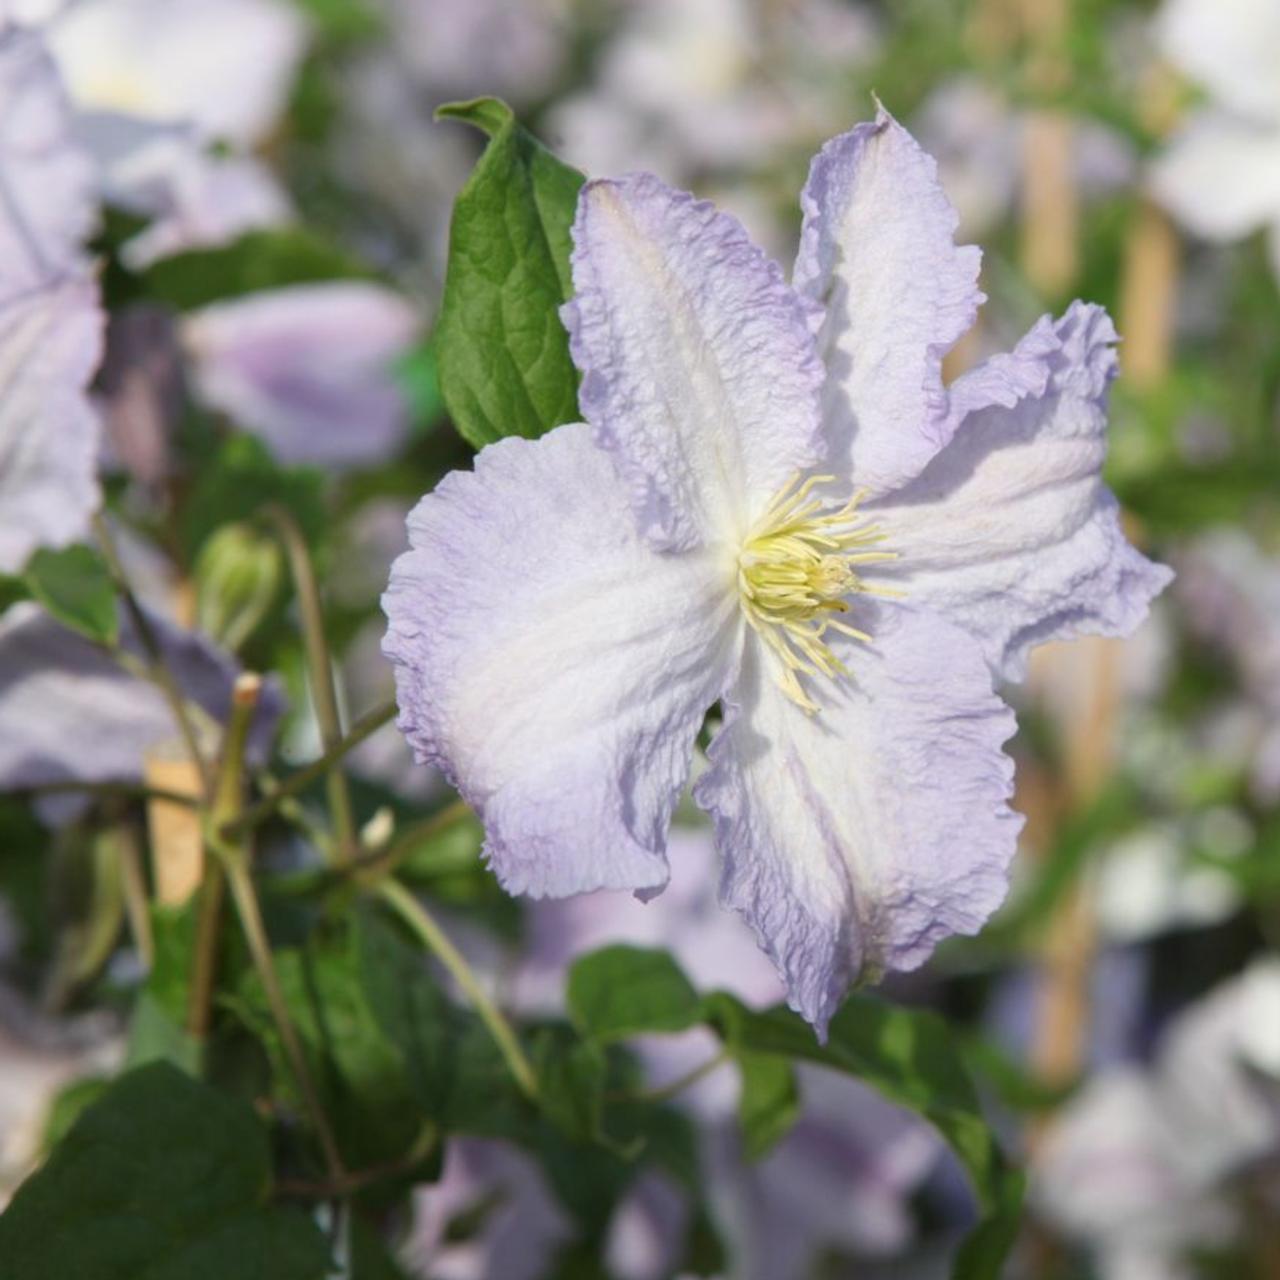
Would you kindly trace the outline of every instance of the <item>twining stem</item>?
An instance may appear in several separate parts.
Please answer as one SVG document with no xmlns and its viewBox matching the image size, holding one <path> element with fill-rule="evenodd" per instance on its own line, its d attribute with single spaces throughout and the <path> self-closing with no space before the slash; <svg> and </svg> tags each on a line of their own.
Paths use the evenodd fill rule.
<svg viewBox="0 0 1280 1280">
<path fill-rule="evenodd" d="M 133 592 L 109 527 L 102 513 L 98 511 L 93 518 L 93 527 L 109 573 L 147 655 L 149 677 L 161 691 L 170 707 L 184 745 L 199 773 L 203 792 L 208 795 L 212 787 L 212 775 L 210 766 L 200 749 L 197 734 L 184 698 L 166 662 L 155 631 Z"/>
<path fill-rule="evenodd" d="M 217 971 L 217 949 L 225 880 L 222 864 L 213 856 L 205 860 L 204 874 L 199 890 L 199 900 L 191 975 L 188 991 L 186 1029 L 195 1038 L 202 1040 L 208 1035 L 212 1012 L 212 1001 Z"/>
<path fill-rule="evenodd" d="M 402 919 L 436 957 L 456 982 L 485 1024 L 522 1092 L 532 1100 L 538 1095 L 535 1074 L 510 1024 L 490 999 L 467 962 L 419 900 L 395 879 L 384 879 L 373 889 Z"/>
<path fill-rule="evenodd" d="M 318 584 L 305 540 L 292 515 L 283 507 L 273 504 L 264 512 L 277 529 L 288 558 L 302 620 L 302 628 L 309 673 L 309 685 L 328 765 L 325 772 L 330 811 L 333 820 L 339 861 L 350 861 L 355 855 L 357 847 L 352 805 L 345 775 L 341 766 L 343 734 L 332 661 L 327 640 Z"/>
<path fill-rule="evenodd" d="M 149 910 L 147 885 L 143 867 L 142 855 L 132 828 L 121 826 L 117 831 L 120 853 L 120 869 L 126 913 L 138 955 L 145 969 L 149 971 L 154 963 L 154 941 Z"/>
<path fill-rule="evenodd" d="M 237 679 L 233 693 L 232 710 L 224 741 L 224 751 L 211 820 L 208 825 L 210 851 L 220 860 L 235 903 L 242 930 L 307 1111 L 319 1139 L 329 1177 L 339 1181 L 346 1175 L 337 1146 L 313 1081 L 282 990 L 250 871 L 248 849 L 241 839 L 228 839 L 221 834 L 222 825 L 236 818 L 242 802 L 244 755 L 249 730 L 261 688 L 261 679 L 255 675 L 243 674 Z"/>
<path fill-rule="evenodd" d="M 615 1100 L 638 1101 L 657 1104 L 671 1100 L 716 1070 L 722 1065 L 731 1060 L 732 1055 L 728 1047 L 722 1047 L 715 1055 L 689 1071 L 664 1085 L 638 1092 L 623 1092 L 616 1095 L 605 1095 Z"/>
<path fill-rule="evenodd" d="M 222 838 L 232 840 L 255 828 L 277 811 L 286 799 L 304 790 L 319 778 L 327 774 L 338 761 L 392 719 L 396 713 L 395 702 L 390 702 L 369 712 L 358 720 L 349 733 L 313 762 L 289 775 L 269 794 L 240 813 L 233 819 L 220 825 L 218 829 Z"/>
</svg>

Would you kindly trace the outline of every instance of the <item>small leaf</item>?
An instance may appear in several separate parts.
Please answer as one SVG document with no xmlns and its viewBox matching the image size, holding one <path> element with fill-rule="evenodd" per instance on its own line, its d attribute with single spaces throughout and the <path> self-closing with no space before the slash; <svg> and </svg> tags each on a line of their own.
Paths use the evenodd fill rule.
<svg viewBox="0 0 1280 1280">
<path fill-rule="evenodd" d="M 42 549 L 36 552 L 27 567 L 24 579 L 30 594 L 59 622 L 98 643 L 114 644 L 118 637 L 118 613 L 113 583 L 102 559 L 89 546 L 76 545 L 57 551 Z"/>
<path fill-rule="evenodd" d="M 699 996 L 673 959 L 665 952 L 615 944 L 577 960 L 569 973 L 567 997 L 571 1017 L 584 1033 L 606 1041 L 644 1032 L 674 1032 L 684 1030 L 702 1020 Z"/>
<path fill-rule="evenodd" d="M 735 1055 L 742 1075 L 738 1112 L 748 1158 L 761 1159 L 791 1128 L 801 1112 L 794 1068 L 786 1058 L 748 1052 Z"/>
<path fill-rule="evenodd" d="M 543 1112 L 568 1137 L 581 1141 L 600 1140 L 606 1068 L 604 1054 L 599 1045 L 578 1039 L 562 1027 L 545 1028 L 535 1043 L 533 1061 L 538 1081 L 538 1096 Z"/>
<path fill-rule="evenodd" d="M 249 1107 L 160 1063 L 126 1073 L 83 1112 L 43 1167 L 20 1188 L 0 1221 L 0 1280 L 115 1280 L 144 1275 L 150 1280 L 189 1280 L 193 1277 L 234 1276 L 249 1280 L 323 1280 L 330 1262 L 318 1229 L 301 1213 L 266 1206 L 271 1177 L 266 1134 Z"/>
<path fill-rule="evenodd" d="M 257 291 L 339 279 L 371 279 L 374 274 L 338 246 L 299 226 L 250 232 L 227 246 L 195 250 L 163 259 L 150 267 L 143 276 L 147 297 L 182 310 L 195 309 L 217 301 Z"/>
<path fill-rule="evenodd" d="M 32 599 L 31 591 L 22 577 L 8 574 L 0 574 L 0 616 L 13 605 Z"/>
<path fill-rule="evenodd" d="M 535 438 L 577 417 L 577 376 L 557 309 L 572 293 L 569 265 L 570 229 L 583 176 L 557 159 L 518 125 L 509 107 L 494 98 L 440 107 L 439 118 L 465 121 L 489 134 L 490 142 L 456 200 L 451 225 L 447 275 L 434 342 L 443 399 L 460 434 L 476 448 L 511 435 Z"/>
</svg>

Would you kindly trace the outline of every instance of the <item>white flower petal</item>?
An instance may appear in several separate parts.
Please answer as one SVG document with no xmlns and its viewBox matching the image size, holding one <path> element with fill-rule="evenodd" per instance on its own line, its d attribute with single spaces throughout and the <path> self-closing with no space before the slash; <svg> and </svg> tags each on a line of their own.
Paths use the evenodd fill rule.
<svg viewBox="0 0 1280 1280">
<path fill-rule="evenodd" d="M 532 442 L 508 438 L 479 454 L 474 473 L 454 472 L 409 517 L 411 550 L 396 561 L 383 605 L 391 622 L 384 648 L 395 663 L 401 725 L 420 760 L 441 766 L 485 822 L 488 857 L 509 891 L 554 897 L 603 887 L 657 890 L 666 882 L 665 829 L 688 774 L 694 740 L 705 713 L 734 675 L 742 628 L 731 565 L 702 552 L 672 555 L 655 552 L 636 533 L 622 482 L 584 424 L 574 424 Z"/>
<path fill-rule="evenodd" d="M 390 458 L 408 428 L 408 405 L 394 379 L 393 362 L 405 353 L 420 326 L 416 311 L 403 297 L 386 287 L 364 282 L 342 281 L 271 290 L 212 305 L 186 318 L 183 334 L 193 358 L 196 390 L 205 402 L 229 416 L 234 424 L 261 435 L 281 461 L 329 466 L 358 465 Z"/>
<path fill-rule="evenodd" d="M 100 424 L 85 391 L 101 356 L 103 319 L 92 282 L 68 279 L 0 300 L 0 572 L 18 573 L 36 548 L 64 546 L 82 536 L 101 499 L 96 477 Z"/>
<path fill-rule="evenodd" d="M 889 604 L 865 622 L 875 644 L 840 646 L 850 677 L 819 691 L 820 713 L 808 716 L 778 688 L 772 677 L 771 656 L 756 642 L 748 646 L 740 684 L 730 697 L 725 725 L 710 746 L 712 769 L 698 782 L 695 798 L 714 814 L 723 864 L 722 901 L 743 915 L 787 982 L 790 1004 L 821 1030 L 859 972 L 919 966 L 945 935 L 976 931 L 1002 899 L 1021 819 L 1008 808 L 1014 766 L 1000 748 L 1015 730 L 1012 714 L 992 692 L 991 676 L 971 638 L 943 620 Z"/>
<path fill-rule="evenodd" d="M 0 32 L 0 291 L 8 293 L 80 264 L 83 241 L 89 237 L 97 218 L 94 166 L 72 137 L 71 113 L 54 66 L 37 34 L 12 27 Z"/>
<path fill-rule="evenodd" d="M 1156 37 L 1166 57 L 1192 78 L 1204 85 L 1218 102 L 1229 109 L 1263 119 L 1280 120 L 1280 7 L 1272 0 L 1165 0 L 1156 23 Z"/>
<path fill-rule="evenodd" d="M 733 218 L 666 186 L 651 175 L 633 175 L 620 180 L 587 184 L 580 196 L 572 262 L 576 295 L 563 311 L 575 362 L 584 373 L 579 400 L 600 444 L 612 452 L 631 493 L 641 532 L 658 546 L 687 548 L 744 534 L 750 520 L 794 472 L 814 466 L 823 456 L 818 400 L 823 377 L 811 336 L 811 312 Z"/>
<path fill-rule="evenodd" d="M 919 473 L 945 440 L 946 396 L 941 379 L 942 356 L 971 325 L 982 297 L 976 286 L 981 253 L 953 242 L 959 217 L 936 181 L 936 164 L 882 108 L 874 123 L 863 124 L 827 143 L 813 162 L 801 200 L 805 219 L 794 277 L 797 289 L 826 306 L 826 318 L 818 344 L 829 369 L 825 408 L 836 470 L 875 492 L 894 487 Z"/>
<path fill-rule="evenodd" d="M 1036 644 L 1083 634 L 1128 634 L 1145 618 L 1149 602 L 1171 579 L 1170 571 L 1147 560 L 1129 545 L 1120 526 L 1116 502 L 1099 475 L 1106 449 L 1106 389 L 1115 371 L 1114 331 L 1104 311 L 1076 303 L 1055 326 L 1041 321 L 1012 355 L 1000 357 L 956 382 L 952 400 L 965 411 L 950 445 L 907 487 L 868 507 L 899 559 L 867 570 L 867 578 L 903 591 L 911 604 L 948 616 L 977 638 L 994 670 L 1005 678 L 1021 678 L 1028 650 Z"/>
<path fill-rule="evenodd" d="M 1212 110 L 1195 114 L 1151 166 L 1150 183 L 1154 195 L 1182 224 L 1198 235 L 1214 241 L 1234 241 L 1275 220 L 1280 213 L 1280 120 L 1257 124 Z"/>
</svg>

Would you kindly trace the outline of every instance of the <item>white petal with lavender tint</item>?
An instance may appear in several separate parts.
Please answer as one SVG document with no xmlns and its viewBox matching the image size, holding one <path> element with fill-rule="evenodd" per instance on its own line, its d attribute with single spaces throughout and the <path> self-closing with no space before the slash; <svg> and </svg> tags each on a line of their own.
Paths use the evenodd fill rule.
<svg viewBox="0 0 1280 1280">
<path fill-rule="evenodd" d="M 828 370 L 825 405 L 834 471 L 877 493 L 917 475 L 945 441 L 946 397 L 941 378 L 941 358 L 972 324 L 982 297 L 976 286 L 981 257 L 977 248 L 954 245 L 958 216 L 937 182 L 935 163 L 883 108 L 874 123 L 863 124 L 827 143 L 813 162 L 801 199 L 804 221 L 794 275 L 795 287 L 827 308 L 819 348 Z"/>
<path fill-rule="evenodd" d="M 1173 576 L 1135 551 L 1124 537 L 1115 500 L 1100 478 L 1106 450 L 1106 390 L 1115 371 L 1114 329 L 1101 309 L 1076 303 L 1056 325 L 1039 324 L 1011 357 L 1001 357 L 957 381 L 951 394 L 954 404 L 977 407 L 959 420 L 952 441 L 914 482 L 866 508 L 899 559 L 867 569 L 867 579 L 903 591 L 911 604 L 946 616 L 976 637 L 998 675 L 1019 679 L 1032 645 L 1082 634 L 1128 634 L 1145 618 L 1149 602 Z"/>
<path fill-rule="evenodd" d="M 850 983 L 861 974 L 917 967 L 945 935 L 976 932 L 1002 899 L 1021 819 L 1008 808 L 1014 766 L 1000 748 L 1015 730 L 1012 714 L 996 697 L 977 646 L 963 631 L 939 619 L 887 604 L 864 620 L 874 644 L 845 643 L 837 650 L 851 676 L 822 691 L 819 713 L 809 716 L 779 689 L 765 666 L 773 657 L 758 644 L 748 647 L 741 681 L 730 696 L 725 724 L 708 749 L 713 766 L 694 789 L 699 804 L 713 813 L 722 860 L 721 900 L 746 918 L 787 983 L 789 1003 L 822 1031 Z"/>
<path fill-rule="evenodd" d="M 361 281 L 298 285 L 215 304 L 191 315 L 184 324 L 184 339 L 192 357 L 195 389 L 205 403 L 227 415 L 234 424 L 262 436 L 281 461 L 336 466 L 366 464 L 391 458 L 408 428 L 408 406 L 394 376 L 394 362 L 408 350 L 421 324 L 416 310 L 397 292 Z"/>
<path fill-rule="evenodd" d="M 97 217 L 93 163 L 72 137 L 71 114 L 56 71 L 39 36 L 12 26 L 0 33 L 0 292 L 9 292 L 81 263 L 83 241 L 89 237 Z"/>
<path fill-rule="evenodd" d="M 1213 98 L 1232 111 L 1258 118 L 1280 120 L 1280 7 L 1273 0 L 1165 0 L 1155 23 L 1156 38 L 1166 58 L 1209 90 Z"/>
<path fill-rule="evenodd" d="M 536 442 L 509 438 L 482 451 L 472 473 L 454 472 L 413 511 L 409 522 L 411 549 L 396 561 L 383 603 L 391 625 L 383 648 L 396 665 L 400 723 L 420 760 L 441 766 L 484 821 L 490 862 L 508 890 L 552 897 L 604 887 L 656 890 L 666 883 L 665 829 L 689 770 L 693 744 L 705 712 L 733 677 L 742 637 L 732 566 L 709 552 L 669 556 L 652 551 L 635 533 L 622 483 L 584 424 L 559 428 Z"/>
<path fill-rule="evenodd" d="M 307 31 L 301 13 L 281 0 L 85 0 L 69 8 L 50 29 L 51 47 L 75 104 L 88 111 L 116 111 L 149 120 L 193 124 L 206 139 L 223 140 L 246 148 L 262 140 L 283 111 L 296 68 L 305 50 Z"/>
<path fill-rule="evenodd" d="M 126 671 L 99 647 L 54 621 L 35 605 L 20 603 L 0 618 L 0 789 L 11 790 L 64 782 L 141 781 L 146 752 L 179 738 L 171 708 L 156 686 Z M 184 695 L 218 724 L 226 722 L 237 668 L 232 660 L 203 638 L 152 614 L 151 619 L 167 663 Z M 266 685 L 254 724 L 250 750 L 255 761 L 264 759 L 284 702 L 273 680 Z M 144 649 L 126 620 L 122 620 L 121 643 L 137 659 Z"/>
<path fill-rule="evenodd" d="M 792 473 L 814 466 L 823 456 L 818 400 L 823 375 L 810 334 L 811 312 L 784 282 L 780 270 L 753 245 L 738 221 L 646 174 L 588 184 L 583 190 L 573 231 L 573 299 L 563 310 L 574 360 L 583 373 L 579 402 L 599 444 L 613 454 L 631 495 L 641 532 L 658 546 L 683 549 L 744 535 L 749 521 Z"/>
<path fill-rule="evenodd" d="M 85 391 L 101 356 L 102 320 L 95 286 L 86 280 L 47 284 L 0 299 L 0 573 L 18 573 L 36 548 L 64 546 L 82 536 L 101 500 L 96 475 L 100 425 Z"/>
<path fill-rule="evenodd" d="M 1274 221 L 1280 212 L 1280 119 L 1256 123 L 1211 110 L 1196 114 L 1172 139 L 1153 163 L 1149 181 L 1154 195 L 1180 223 L 1196 234 L 1214 241 L 1234 241 Z"/>
</svg>

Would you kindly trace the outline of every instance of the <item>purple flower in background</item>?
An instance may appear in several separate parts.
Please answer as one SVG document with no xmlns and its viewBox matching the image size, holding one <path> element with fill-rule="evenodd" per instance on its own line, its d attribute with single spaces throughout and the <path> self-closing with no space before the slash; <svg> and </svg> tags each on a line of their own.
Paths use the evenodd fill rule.
<svg viewBox="0 0 1280 1280">
<path fill-rule="evenodd" d="M 978 929 L 1001 899 L 1020 821 L 1008 807 L 1013 765 L 1000 749 L 1015 727 L 992 679 L 1020 676 L 1032 645 L 1085 632 L 1128 633 L 1169 578 L 1125 543 L 1113 498 L 1100 481 L 1115 334 L 1104 312 L 1077 302 L 1061 320 L 1042 319 L 1021 342 L 944 389 L 940 360 L 976 315 L 978 251 L 954 247 L 955 214 L 937 185 L 933 163 L 884 112 L 825 146 L 810 170 L 794 289 L 730 217 L 643 174 L 585 186 L 574 229 L 574 298 L 565 308 L 586 419 L 534 441 L 508 439 L 481 452 L 473 473 L 453 473 L 410 516 L 411 550 L 395 563 L 385 601 L 403 728 L 421 760 L 441 766 L 485 821 L 488 860 L 509 891 L 556 897 L 608 886 L 653 895 L 667 884 L 666 833 L 707 708 L 721 700 L 725 714 L 694 796 L 715 818 L 722 902 L 745 917 L 785 981 L 790 1004 L 821 1030 L 855 977 L 920 965 L 945 935 Z"/>
<path fill-rule="evenodd" d="M 0 617 L 0 791 L 43 786 L 50 783 L 142 780 L 146 753 L 178 740 L 172 711 L 157 687 L 139 675 L 131 674 L 93 643 L 60 625 L 35 605 L 19 604 Z M 157 615 L 150 616 L 166 662 L 198 718 L 198 727 L 214 734 L 229 712 L 237 665 L 202 636 L 181 629 Z M 266 683 L 250 741 L 254 759 L 263 760 L 283 707 L 283 697 L 274 681 Z M 125 651 L 141 662 L 144 649 L 123 616 L 120 641 Z"/>
<path fill-rule="evenodd" d="M 101 356 L 102 320 L 96 285 L 88 276 L 81 243 L 96 218 L 90 165 L 70 137 L 70 114 L 49 59 L 36 36 L 11 28 L 0 34 L 0 572 L 18 572 L 37 547 L 65 545 L 82 535 L 101 498 L 95 474 L 100 430 L 85 391 Z"/>
<path fill-rule="evenodd" d="M 1065 1233 L 1084 1242 L 1097 1255 L 1104 1280 L 1127 1280 L 1130 1276 L 1179 1277 L 1188 1274 L 1180 1257 L 1194 1247 L 1223 1246 L 1236 1234 L 1239 1219 L 1226 1193 L 1228 1180 L 1257 1160 L 1280 1153 L 1280 960 L 1263 958 L 1186 1009 L 1171 1023 L 1158 1045 L 1153 1068 L 1119 1067 L 1092 1078 L 1064 1109 L 1038 1155 L 1032 1185 L 1034 1203 Z"/>
<path fill-rule="evenodd" d="M 188 318 L 183 334 L 192 358 L 195 390 L 208 405 L 228 415 L 235 424 L 262 436 L 282 462 L 350 466 L 386 460 L 394 454 L 408 427 L 408 404 L 394 380 L 393 362 L 407 351 L 420 325 L 414 307 L 393 291 L 374 284 L 350 281 L 296 286 L 215 304 Z"/>
</svg>

